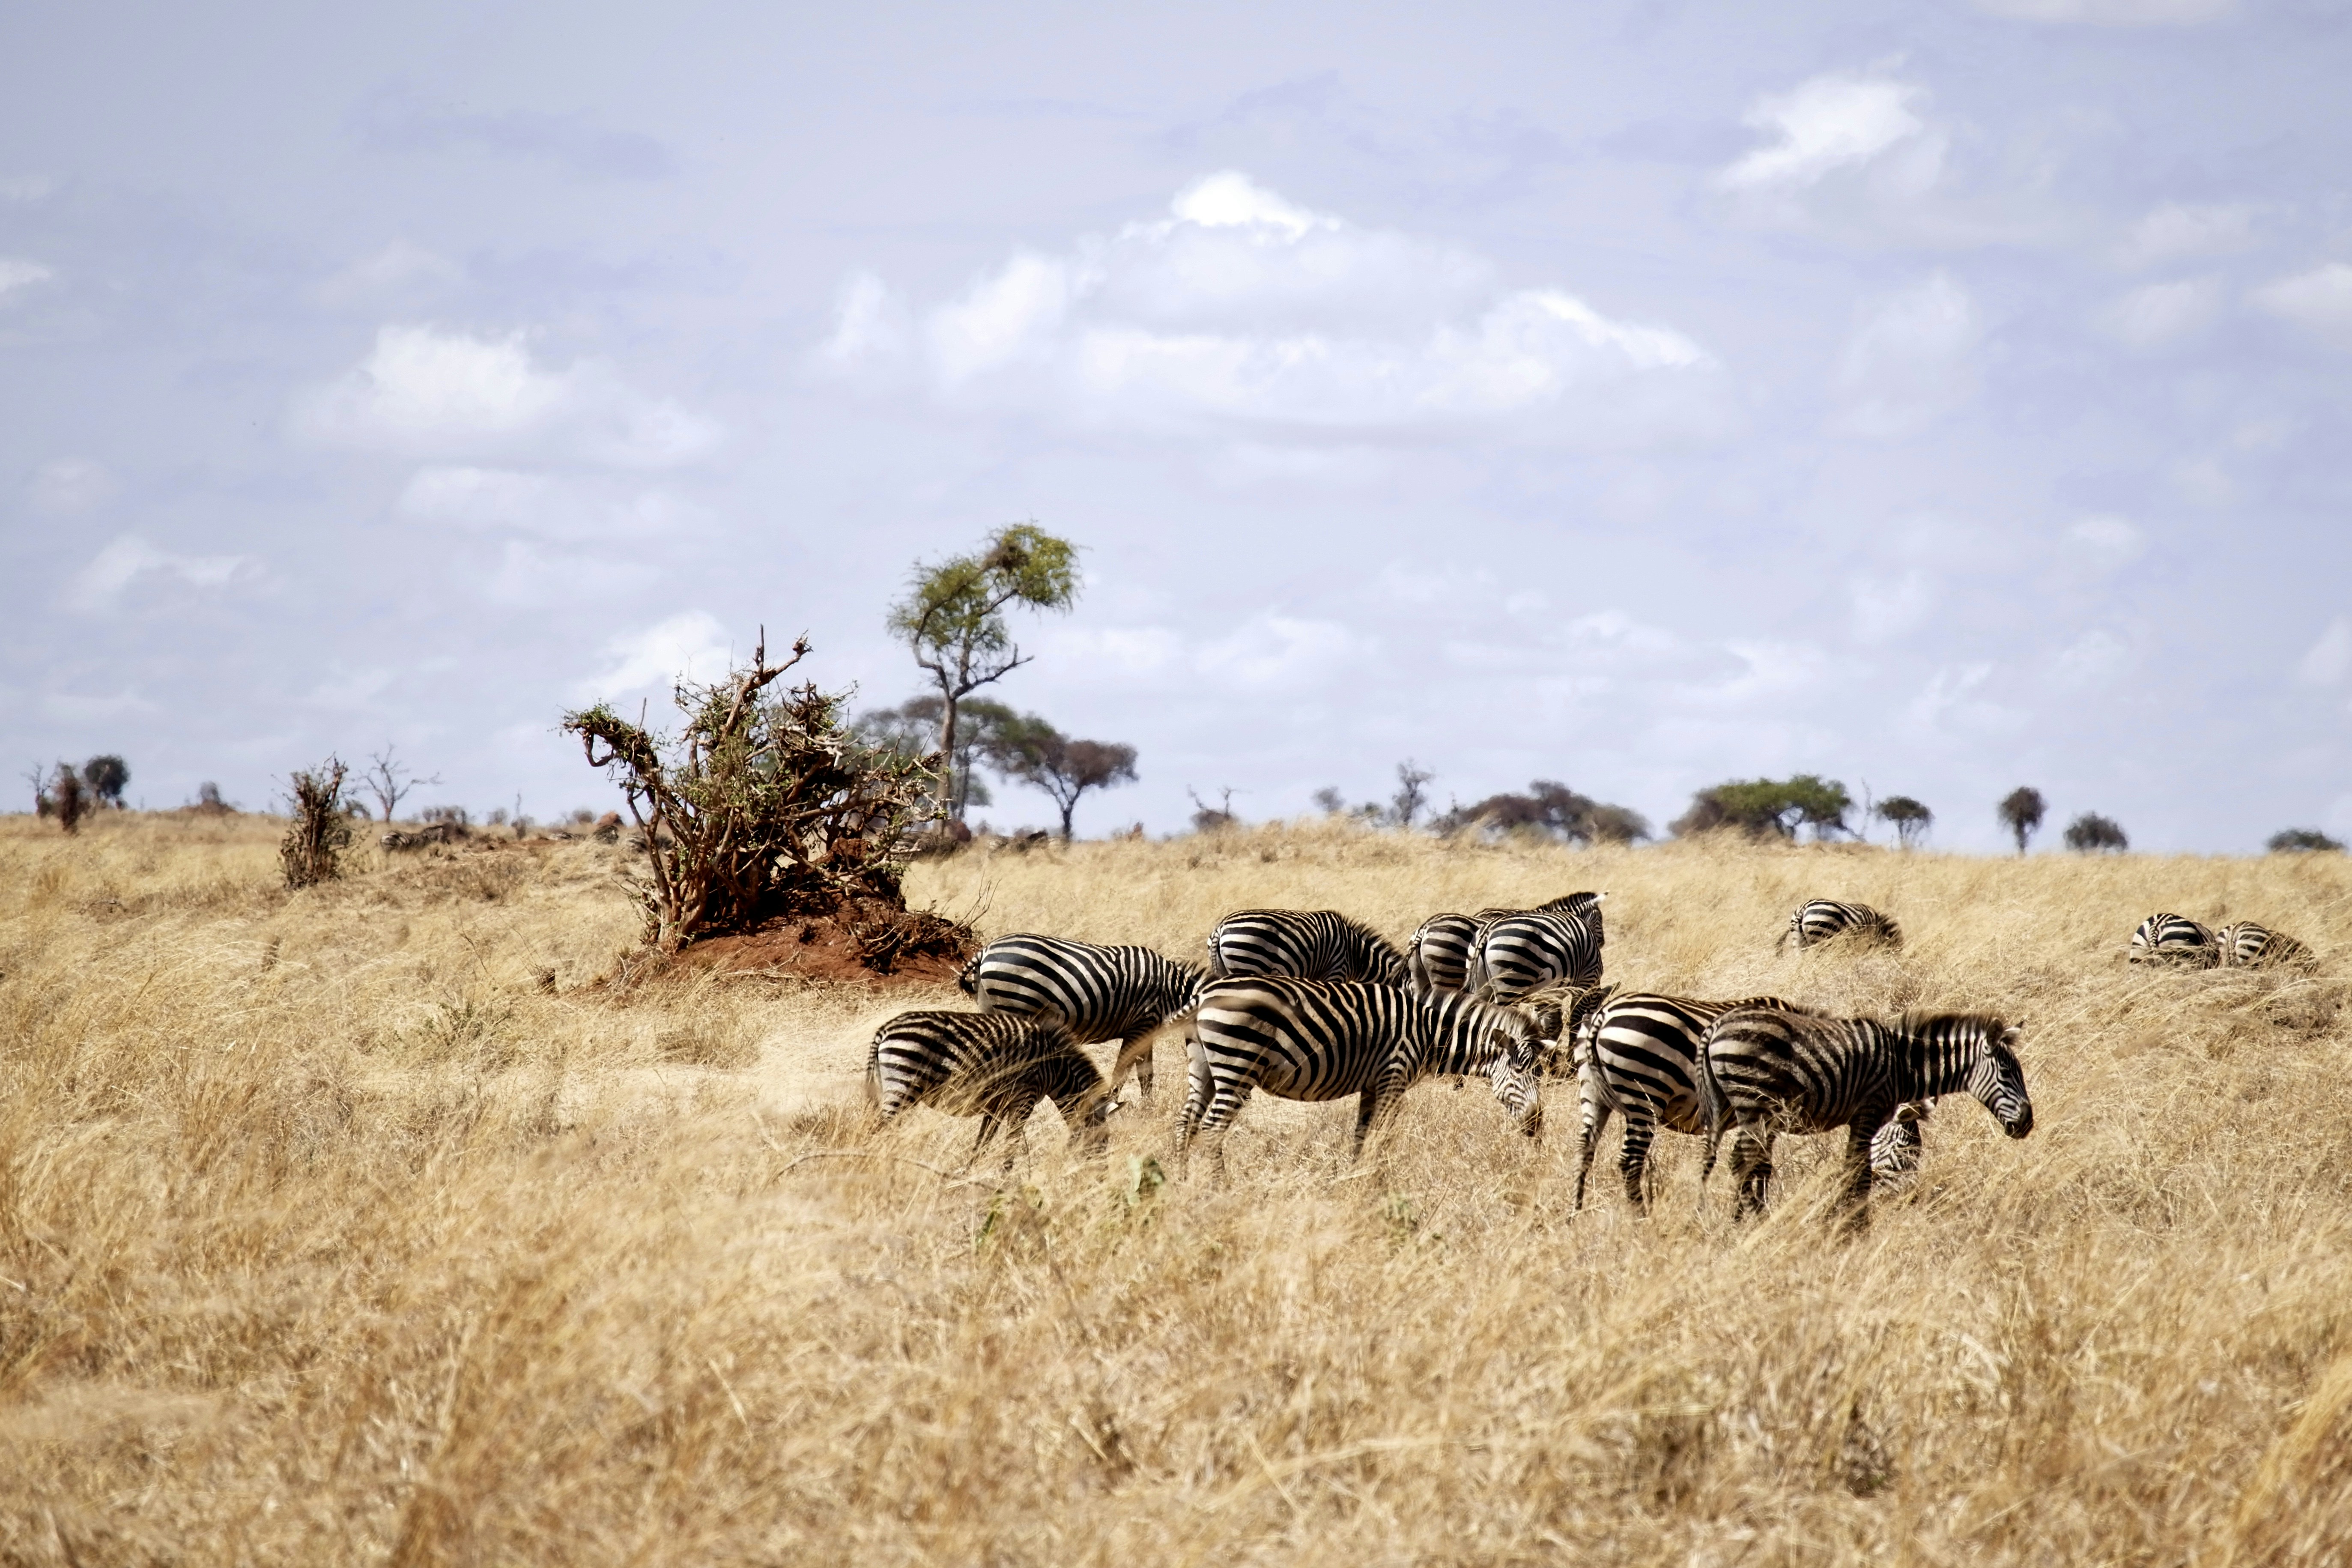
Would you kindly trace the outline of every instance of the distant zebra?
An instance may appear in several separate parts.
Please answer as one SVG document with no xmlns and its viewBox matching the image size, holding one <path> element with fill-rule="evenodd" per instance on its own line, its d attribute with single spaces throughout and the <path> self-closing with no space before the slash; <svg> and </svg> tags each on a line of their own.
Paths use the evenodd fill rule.
<svg viewBox="0 0 2352 1568">
<path fill-rule="evenodd" d="M 1604 932 L 1601 912 L 1597 904 L 1580 912 L 1560 911 L 1507 915 L 1488 922 L 1479 932 L 1465 979 L 1465 989 L 1481 1002 L 1507 1003 L 1556 980 L 1581 988 L 1595 985 L 1601 977 Z"/>
<path fill-rule="evenodd" d="M 1815 899 L 1801 906 L 1791 916 L 1775 949 L 1791 944 L 1801 950 L 1849 934 L 1857 941 L 1899 949 L 1903 942 L 1902 932 L 1894 918 L 1864 904 Z"/>
<path fill-rule="evenodd" d="M 1359 1097 L 1350 1159 L 1360 1156 L 1368 1134 L 1393 1116 L 1398 1098 L 1417 1080 L 1435 1075 L 1481 1072 L 1489 1076 L 1496 1097 L 1525 1135 L 1535 1137 L 1541 1129 L 1539 1050 L 1562 1026 L 1557 1005 L 1494 1007 L 1455 994 L 1425 994 L 1379 984 L 1257 977 L 1214 982 L 1205 992 L 1186 1035 L 1191 1080 L 1179 1130 L 1178 1153 L 1185 1154 L 1196 1135 L 1207 1134 L 1221 1173 L 1224 1133 L 1255 1090 L 1307 1102 Z"/>
<path fill-rule="evenodd" d="M 2221 963 L 2221 950 L 2212 930 L 2193 920 L 2168 911 L 2149 915 L 2136 930 L 2128 944 L 2127 962 L 2161 962 L 2196 968 L 2211 968 Z"/>
<path fill-rule="evenodd" d="M 958 977 L 961 988 L 988 1011 L 1034 1016 L 1051 1006 L 1066 1018 L 1071 1037 L 1080 1044 L 1121 1043 L 1108 1082 L 1115 1096 L 1132 1068 L 1146 1099 L 1151 1098 L 1154 1084 L 1153 1041 L 1160 1031 L 1195 1005 L 1209 976 L 1201 966 L 1170 959 L 1141 946 L 1104 946 L 1023 932 L 1000 938 L 985 945 Z"/>
<path fill-rule="evenodd" d="M 1051 1098 L 1074 1139 L 1091 1153 L 1104 1147 L 1109 1100 L 1100 1075 L 1057 1017 L 1030 1018 L 1008 1013 L 913 1011 L 891 1018 L 874 1036 L 866 1072 L 866 1099 L 886 1123 L 910 1105 L 924 1104 L 950 1116 L 981 1116 L 982 1125 L 967 1161 L 977 1158 L 1002 1126 L 1012 1128 L 1003 1163 L 1009 1171 L 1024 1135 L 1025 1122 L 1040 1100 Z"/>
<path fill-rule="evenodd" d="M 1287 976 L 1325 981 L 1360 981 L 1401 986 L 1408 981 L 1405 958 L 1391 942 L 1362 923 L 1336 910 L 1255 910 L 1233 912 L 1223 919 L 1208 939 L 1209 973 L 1214 979 L 1259 976 Z"/>
<path fill-rule="evenodd" d="M 1605 893 L 1580 890 L 1528 909 L 1496 907 L 1481 910 L 1474 915 L 1443 913 L 1430 917 L 1413 933 L 1406 947 L 1410 983 L 1421 990 L 1465 991 L 1466 978 L 1480 931 L 1490 921 L 1506 916 L 1535 912 L 1595 913 Z"/>
<path fill-rule="evenodd" d="M 1874 1174 L 1870 1154 L 1875 1137 L 1903 1104 L 1965 1089 L 1987 1107 L 2011 1138 L 2024 1138 L 2033 1128 L 2032 1108 L 2015 1050 L 2021 1031 L 1991 1016 L 1963 1014 L 1906 1016 L 1895 1023 L 1745 1007 L 1724 1013 L 1709 1027 L 1700 1058 L 1699 1088 L 1711 1144 L 1727 1125 L 1732 1131 L 1731 1173 L 1739 1215 L 1761 1209 L 1769 1182 L 1772 1141 L 1780 1132 L 1813 1133 L 1844 1127 L 1848 1133 L 1845 1200 L 1854 1223 L 1861 1223 Z"/>
<path fill-rule="evenodd" d="M 1625 1118 L 1618 1165 L 1630 1200 L 1638 1210 L 1646 1207 L 1648 1155 L 1658 1126 L 1688 1135 L 1705 1135 L 1706 1123 L 1697 1084 L 1697 1059 L 1708 1026 L 1725 1013 L 1742 1006 L 1794 1009 L 1795 1005 L 1767 996 L 1719 1002 L 1639 993 L 1614 997 L 1580 1020 L 1571 1037 L 1580 1110 L 1579 1163 L 1573 1206 L 1580 1210 L 1598 1143 L 1612 1114 Z"/>
<path fill-rule="evenodd" d="M 2222 966 L 2268 968 L 2284 966 L 2308 969 L 2315 967 L 2316 956 L 2306 945 L 2294 938 L 2251 921 L 2241 921 L 2221 927 L 2213 936 Z"/>
</svg>

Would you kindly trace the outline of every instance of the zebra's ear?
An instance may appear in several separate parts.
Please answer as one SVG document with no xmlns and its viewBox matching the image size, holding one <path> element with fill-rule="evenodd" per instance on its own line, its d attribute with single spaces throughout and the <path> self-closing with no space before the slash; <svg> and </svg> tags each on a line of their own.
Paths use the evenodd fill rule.
<svg viewBox="0 0 2352 1568">
<path fill-rule="evenodd" d="M 2020 1024 L 2011 1025 L 2004 1027 L 2000 1037 L 2001 1046 L 2014 1053 L 2021 1043 L 2022 1037 L 2021 1020 Z"/>
</svg>

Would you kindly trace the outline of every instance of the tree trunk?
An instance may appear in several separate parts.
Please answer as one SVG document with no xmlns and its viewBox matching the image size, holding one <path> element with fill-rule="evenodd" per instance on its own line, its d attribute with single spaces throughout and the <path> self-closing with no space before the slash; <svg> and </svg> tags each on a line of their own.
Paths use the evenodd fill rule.
<svg viewBox="0 0 2352 1568">
<path fill-rule="evenodd" d="M 943 704 L 940 735 L 940 750 L 942 761 L 940 773 L 935 792 L 936 814 L 940 823 L 961 819 L 960 805 L 955 795 L 955 749 L 958 711 L 958 694 L 942 687 Z"/>
</svg>

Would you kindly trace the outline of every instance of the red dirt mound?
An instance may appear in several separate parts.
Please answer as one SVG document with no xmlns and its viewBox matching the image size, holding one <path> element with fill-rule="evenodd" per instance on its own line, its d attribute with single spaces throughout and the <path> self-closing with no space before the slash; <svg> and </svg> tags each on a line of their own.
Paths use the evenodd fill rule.
<svg viewBox="0 0 2352 1568">
<path fill-rule="evenodd" d="M 865 909 L 845 909 L 834 917 L 779 921 L 751 935 L 713 937 L 692 944 L 677 954 L 675 965 L 731 973 L 762 973 L 834 983 L 862 984 L 883 987 L 952 984 L 978 942 L 970 929 L 939 916 L 876 903 Z"/>
</svg>

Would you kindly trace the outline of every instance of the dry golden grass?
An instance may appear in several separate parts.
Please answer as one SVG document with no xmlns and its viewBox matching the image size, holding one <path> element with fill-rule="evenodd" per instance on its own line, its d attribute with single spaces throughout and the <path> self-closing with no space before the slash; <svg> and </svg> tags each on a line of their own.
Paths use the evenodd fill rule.
<svg viewBox="0 0 2352 1568">
<path fill-rule="evenodd" d="M 583 844 L 358 868 L 352 879 L 290 897 L 275 889 L 274 823 L 108 816 L 76 840 L 23 818 L 0 823 L 0 1563 L 502 1563 L 1821 1562 L 2249 1563 L 2342 1561 L 2352 1536 L 2352 1070 L 2337 977 L 2352 956 L 2352 876 L 2342 858 L 2012 860 L 1682 846 L 1628 852 L 1472 850 L 1316 828 L 961 858 L 917 868 L 914 894 L 997 931 L 1036 928 L 1192 954 L 1216 915 L 1246 903 L 1342 907 L 1399 934 L 1430 910 L 1608 888 L 1610 976 L 1627 984 L 1879 1007 L 1970 1005 L 2023 1018 L 2038 1131 L 2015 1145 L 1964 1100 L 1934 1119 L 1925 1179 L 1850 1242 L 1821 1222 L 1832 1140 L 1789 1142 L 1774 1213 L 1735 1231 L 1720 1184 L 1699 1208 L 1691 1140 L 1662 1140 L 1664 1197 L 1650 1221 L 1633 1219 L 1611 1179 L 1572 1216 L 1573 1090 L 1556 1086 L 1549 1136 L 1532 1153 L 1482 1091 L 1417 1090 L 1377 1164 L 1342 1166 L 1348 1108 L 1253 1103 L 1231 1142 L 1232 1182 L 1154 1183 L 1182 1075 L 1163 1053 L 1158 1105 L 1118 1117 L 1107 1163 L 1073 1162 L 1047 1110 L 1013 1188 L 952 1178 L 972 1126 L 921 1113 L 869 1138 L 856 1100 L 867 1034 L 890 1011 L 957 1000 L 709 979 L 614 994 L 587 986 L 635 930 L 610 881 L 621 852 Z M 2264 921 L 2339 957 L 2317 976 L 2127 972 L 2120 953 L 2134 923 L 2155 909 Z M 1911 941 L 1904 954 L 1771 953 L 1787 910 L 1806 895 L 1857 898 L 1897 913 Z"/>
</svg>

